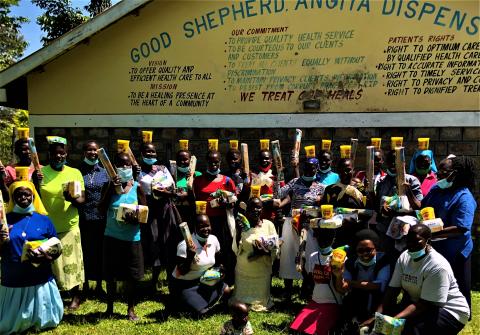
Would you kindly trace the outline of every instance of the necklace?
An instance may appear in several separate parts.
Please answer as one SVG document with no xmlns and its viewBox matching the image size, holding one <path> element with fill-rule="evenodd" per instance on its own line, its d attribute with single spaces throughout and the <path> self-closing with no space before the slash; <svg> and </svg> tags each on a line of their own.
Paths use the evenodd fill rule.
<svg viewBox="0 0 480 335">
<path fill-rule="evenodd" d="M 22 237 L 26 240 L 27 235 L 26 231 L 28 227 L 31 217 L 29 214 L 28 219 L 21 234 Z"/>
</svg>

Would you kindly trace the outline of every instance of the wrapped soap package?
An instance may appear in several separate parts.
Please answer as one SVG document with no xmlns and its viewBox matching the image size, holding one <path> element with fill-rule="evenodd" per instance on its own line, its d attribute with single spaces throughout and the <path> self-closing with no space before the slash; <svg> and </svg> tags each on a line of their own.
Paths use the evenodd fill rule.
<svg viewBox="0 0 480 335">
<path fill-rule="evenodd" d="M 118 208 L 116 216 L 116 220 L 122 222 L 124 222 L 124 218 L 126 213 L 135 213 L 135 217 L 136 217 L 139 223 L 147 223 L 149 208 L 148 210 L 148 206 L 139 205 L 131 204 L 126 204 L 122 203 Z"/>
</svg>

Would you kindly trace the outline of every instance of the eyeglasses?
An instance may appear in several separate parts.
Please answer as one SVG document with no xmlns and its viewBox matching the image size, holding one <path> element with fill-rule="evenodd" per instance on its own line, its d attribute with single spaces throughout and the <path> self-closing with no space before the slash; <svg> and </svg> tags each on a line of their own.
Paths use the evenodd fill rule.
<svg viewBox="0 0 480 335">
<path fill-rule="evenodd" d="M 360 254 L 368 253 L 369 254 L 371 253 L 376 249 L 372 248 L 358 248 L 357 247 L 356 252 Z"/>
</svg>

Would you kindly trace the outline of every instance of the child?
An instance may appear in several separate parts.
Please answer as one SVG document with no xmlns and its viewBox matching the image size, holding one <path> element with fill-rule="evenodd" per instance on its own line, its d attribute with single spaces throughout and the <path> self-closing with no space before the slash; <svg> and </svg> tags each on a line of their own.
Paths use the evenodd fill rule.
<svg viewBox="0 0 480 335">
<path fill-rule="evenodd" d="M 248 317 L 248 308 L 246 304 L 238 302 L 231 305 L 231 313 L 232 319 L 226 322 L 223 326 L 221 330 L 220 335 L 249 335 L 254 333 Z"/>
</svg>

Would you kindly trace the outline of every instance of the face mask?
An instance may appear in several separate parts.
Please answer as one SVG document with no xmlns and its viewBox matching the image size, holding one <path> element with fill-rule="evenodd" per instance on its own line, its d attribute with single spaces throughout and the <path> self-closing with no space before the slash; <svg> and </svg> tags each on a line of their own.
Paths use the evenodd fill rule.
<svg viewBox="0 0 480 335">
<path fill-rule="evenodd" d="M 408 253 L 413 260 L 415 260 L 425 255 L 426 253 L 426 249 L 424 248 L 418 251 L 413 251 L 415 252 L 408 251 Z"/>
<path fill-rule="evenodd" d="M 90 158 L 84 157 L 84 160 L 83 160 L 87 165 L 94 166 L 94 165 L 98 164 L 99 160 L 98 159 L 92 160 L 88 159 Z"/>
<path fill-rule="evenodd" d="M 372 266 L 372 265 L 376 264 L 376 256 L 374 256 L 369 262 L 365 262 L 360 259 L 361 258 L 357 258 L 357 262 L 362 265 L 366 267 Z"/>
<path fill-rule="evenodd" d="M 152 165 L 157 162 L 157 159 L 155 158 L 149 158 L 143 157 L 143 162 L 148 165 Z"/>
<path fill-rule="evenodd" d="M 63 161 L 55 163 L 52 162 L 52 166 L 56 169 L 60 169 L 67 163 L 66 160 L 63 160 Z"/>
<path fill-rule="evenodd" d="M 204 243 L 207 241 L 208 237 L 203 237 L 201 236 L 197 233 L 193 234 L 195 235 L 195 237 L 199 242 Z"/>
<path fill-rule="evenodd" d="M 35 211 L 35 208 L 32 202 L 28 207 L 24 208 L 21 207 L 16 204 L 14 204 L 13 212 L 20 214 L 27 214 L 31 213 Z"/>
<path fill-rule="evenodd" d="M 422 169 L 417 168 L 415 169 L 417 174 L 421 176 L 425 176 L 426 175 L 430 172 L 430 168 Z"/>
<path fill-rule="evenodd" d="M 329 246 L 325 248 L 320 248 L 319 250 L 322 255 L 329 255 L 332 251 L 333 250 L 332 246 Z"/>
<path fill-rule="evenodd" d="M 307 182 L 311 182 L 315 180 L 315 176 L 307 176 L 303 175 L 301 178 L 305 181 Z"/>
<path fill-rule="evenodd" d="M 190 168 L 189 167 L 185 167 L 177 166 L 177 170 L 183 173 L 187 173 L 190 172 Z"/>
<path fill-rule="evenodd" d="M 328 168 L 324 170 L 320 169 L 319 171 L 324 174 L 331 172 L 331 167 Z"/>
<path fill-rule="evenodd" d="M 211 175 L 213 176 L 217 176 L 220 172 L 220 169 L 214 170 L 216 171 L 211 171 L 207 169 L 207 170 L 206 172 Z"/>
<path fill-rule="evenodd" d="M 259 166 L 259 170 L 265 173 L 266 173 L 271 169 L 272 165 L 272 164 L 267 165 L 269 166 L 263 167 Z"/>
<path fill-rule="evenodd" d="M 129 180 L 133 179 L 133 171 L 131 167 L 127 167 L 129 168 L 117 168 L 117 173 L 122 183 L 128 182 Z"/>
<path fill-rule="evenodd" d="M 443 178 L 445 179 L 442 179 L 438 181 L 437 182 L 438 187 L 442 189 L 446 189 L 450 188 L 453 184 L 453 182 L 449 182 L 448 183 L 447 178 Z"/>
<path fill-rule="evenodd" d="M 388 169 L 386 171 L 389 176 L 394 177 L 397 175 L 396 173 L 392 172 Z"/>
</svg>

